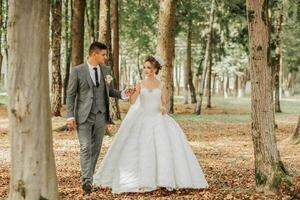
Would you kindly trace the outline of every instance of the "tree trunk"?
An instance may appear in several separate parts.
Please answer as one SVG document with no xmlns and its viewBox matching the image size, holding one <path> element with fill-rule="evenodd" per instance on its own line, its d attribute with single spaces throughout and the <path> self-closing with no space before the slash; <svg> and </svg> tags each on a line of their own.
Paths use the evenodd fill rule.
<svg viewBox="0 0 300 200">
<path fill-rule="evenodd" d="M 223 88 L 224 94 L 224 98 L 228 98 L 228 85 L 229 79 L 227 74 L 226 76 L 224 76 Z"/>
<path fill-rule="evenodd" d="M 111 50 L 112 50 L 111 45 L 111 32 L 110 27 L 111 29 L 110 22 L 110 0 L 100 0 L 100 8 L 99 27 L 99 41 L 105 44 L 108 48 L 108 58 L 109 56 L 108 62 L 108 66 L 112 67 L 112 63 Z"/>
<path fill-rule="evenodd" d="M 196 103 L 196 95 L 195 88 L 193 82 L 193 76 L 191 67 L 192 63 L 192 55 L 191 57 L 192 51 L 191 47 L 192 39 L 192 21 L 193 20 L 189 19 L 188 26 L 187 43 L 187 57 L 185 73 L 186 73 L 185 78 L 188 85 L 189 86 L 185 88 L 189 88 L 191 97 L 191 103 Z"/>
<path fill-rule="evenodd" d="M 287 81 L 287 89 L 286 93 L 287 91 L 287 96 L 293 96 L 294 94 L 294 83 L 296 75 L 294 71 L 289 71 Z"/>
<path fill-rule="evenodd" d="M 207 85 L 207 108 L 211 108 L 211 84 L 212 68 L 212 57 L 210 54 L 209 58 L 210 57 L 209 61 L 208 70 Z M 211 50 L 210 53 L 211 55 Z"/>
<path fill-rule="evenodd" d="M 249 42 L 251 74 L 251 132 L 254 145 L 255 169 L 255 177 L 257 189 L 266 193 L 275 192 L 279 187 L 283 177 L 286 173 L 277 148 L 274 127 L 274 109 L 273 96 L 272 73 L 272 69 L 269 65 L 269 40 L 270 36 L 268 14 L 268 0 L 247 0 L 247 12 L 249 36 Z"/>
<path fill-rule="evenodd" d="M 87 1 L 86 3 L 86 7 L 85 11 L 86 15 L 86 20 L 88 27 L 89 39 L 90 43 L 91 43 L 97 40 L 96 35 L 96 29 L 94 21 L 95 17 L 95 1 L 93 0 L 91 1 Z"/>
<path fill-rule="evenodd" d="M 8 46 L 7 37 L 8 19 L 8 9 L 9 5 L 8 0 L 1 0 L 2 2 L 2 27 L 2 38 L 1 45 L 2 43 L 2 48 L 4 51 L 2 55 L 1 66 L 1 73 L 2 71 L 2 64 L 4 60 L 5 59 L 6 59 L 5 62 L 8 68 Z M 6 86 L 8 78 L 6 73 L 4 76 L 4 88 L 7 88 L 7 86 Z M 6 70 L 7 72 L 7 69 Z"/>
<path fill-rule="evenodd" d="M 11 172 L 9 200 L 55 199 L 59 199 L 57 184 L 56 170 L 53 150 L 51 121 L 50 116 L 49 80 L 48 65 L 49 37 L 49 7 L 50 5 L 48 0 L 9 0 L 9 15 L 10 25 L 8 30 L 9 52 L 9 110 L 9 120 L 11 155 Z"/>
<path fill-rule="evenodd" d="M 112 49 L 114 68 L 113 67 L 114 78 L 115 88 L 118 89 L 119 89 L 119 67 L 119 17 L 118 4 L 118 0 L 112 0 Z"/>
<path fill-rule="evenodd" d="M 282 53 L 281 48 L 281 40 L 280 36 L 282 28 L 283 14 L 283 8 L 281 7 L 277 21 L 276 34 L 276 40 L 275 42 L 276 46 L 275 57 L 275 75 L 274 79 L 275 95 L 275 111 L 277 112 L 281 112 L 280 101 L 280 86 L 281 88 L 280 78 L 281 72 L 280 74 L 281 62 L 281 57 Z"/>
<path fill-rule="evenodd" d="M 238 97 L 239 81 L 240 77 L 237 75 L 235 75 L 234 89 L 234 93 L 235 97 Z"/>
<path fill-rule="evenodd" d="M 300 142 L 300 117 L 299 115 L 298 122 L 296 128 L 292 137 L 292 140 L 294 144 L 299 144 Z"/>
<path fill-rule="evenodd" d="M 203 65 L 201 81 L 199 93 L 199 98 L 197 102 L 195 110 L 195 114 L 200 115 L 202 106 L 203 96 L 205 85 L 206 75 L 210 60 L 211 53 L 212 35 L 213 26 L 214 18 L 214 8 L 215 4 L 214 0 L 212 0 L 211 3 L 211 8 L 209 22 L 209 31 L 207 37 L 207 41 L 205 55 L 205 59 Z"/>
<path fill-rule="evenodd" d="M 246 82 L 246 80 L 247 82 L 246 77 L 242 76 L 240 77 L 238 77 L 238 98 L 240 98 L 244 97 L 245 93 Z"/>
<path fill-rule="evenodd" d="M 171 114 L 175 111 L 170 109 L 173 108 L 173 105 L 170 105 L 173 85 L 173 62 L 175 50 L 175 22 L 176 4 L 176 0 L 160 0 L 159 23 L 158 28 L 159 26 L 157 41 L 157 47 L 156 51 L 158 55 L 160 55 L 165 62 L 165 66 L 163 67 L 162 74 L 162 78 L 164 82 L 166 87 L 167 105 L 167 109 Z"/>
<path fill-rule="evenodd" d="M 61 114 L 60 110 L 62 106 L 62 84 L 60 60 L 61 40 L 61 31 L 62 5 L 61 0 L 53 0 L 51 8 L 52 17 L 51 30 L 52 34 L 51 35 L 51 42 L 52 56 L 51 60 L 52 64 L 52 76 L 51 97 L 51 111 L 53 116 L 61 116 Z"/>
<path fill-rule="evenodd" d="M 176 84 L 177 96 L 181 95 L 180 94 L 180 69 L 181 71 L 180 66 L 180 62 L 178 62 L 180 61 L 176 62 L 175 69 L 175 80 Z"/>
<path fill-rule="evenodd" d="M 64 16 L 65 30 L 64 28 L 65 40 L 65 73 L 63 85 L 63 103 L 65 106 L 66 102 L 67 90 L 70 73 L 71 57 L 71 42 L 68 41 L 71 41 L 71 36 L 70 29 L 71 25 L 70 24 L 71 8 L 69 8 L 71 4 L 70 3 L 71 0 L 65 0 L 64 13 L 65 13 Z"/>
<path fill-rule="evenodd" d="M 107 45 L 108 49 L 108 57 L 109 57 L 108 61 L 108 65 L 111 68 L 113 77 L 116 78 L 114 72 L 115 72 L 114 68 L 118 66 L 114 66 L 111 50 L 112 50 L 111 39 L 110 18 L 110 0 L 101 0 L 100 3 L 100 11 L 99 32 L 99 41 Z M 114 98 L 110 98 L 110 117 L 112 120 L 116 120 L 121 119 L 120 111 L 119 108 L 118 103 L 118 99 Z M 113 81 L 114 86 L 115 85 L 115 81 Z"/>
<path fill-rule="evenodd" d="M 0 80 L 2 80 L 2 62 L 3 58 L 2 51 L 2 33 L 3 31 L 2 32 L 3 26 L 3 11 L 2 13 L 3 7 L 2 8 L 3 3 L 2 5 L 2 0 L 0 0 Z"/>
<path fill-rule="evenodd" d="M 86 5 L 85 0 L 73 0 L 72 25 L 72 51 L 71 59 L 72 61 L 72 66 L 75 66 L 80 64 L 83 63 L 84 49 L 84 15 L 85 7 Z"/>
</svg>

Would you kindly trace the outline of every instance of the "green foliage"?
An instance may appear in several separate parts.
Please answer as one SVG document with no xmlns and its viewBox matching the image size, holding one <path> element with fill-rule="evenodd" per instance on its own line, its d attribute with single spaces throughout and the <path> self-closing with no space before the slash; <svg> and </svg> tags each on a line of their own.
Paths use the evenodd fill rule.
<svg viewBox="0 0 300 200">
<path fill-rule="evenodd" d="M 283 41 L 282 40 L 283 46 L 283 64 L 286 69 L 291 72 L 294 71 L 298 71 L 300 66 L 300 56 L 299 52 L 300 40 L 299 36 L 300 34 L 300 22 L 299 24 L 300 18 L 300 5 L 295 4 L 293 1 L 285 1 L 284 6 L 284 23 L 282 35 Z"/>
</svg>

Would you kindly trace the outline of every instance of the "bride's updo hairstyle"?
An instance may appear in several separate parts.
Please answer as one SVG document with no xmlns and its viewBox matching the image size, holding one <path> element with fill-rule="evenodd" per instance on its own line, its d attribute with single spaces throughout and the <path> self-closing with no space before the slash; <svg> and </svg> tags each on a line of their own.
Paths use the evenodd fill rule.
<svg viewBox="0 0 300 200">
<path fill-rule="evenodd" d="M 157 69 L 156 71 L 156 75 L 158 74 L 164 64 L 164 62 L 159 56 L 155 55 L 153 56 L 152 55 L 148 56 L 145 60 L 145 62 L 150 62 L 155 69 Z"/>
</svg>

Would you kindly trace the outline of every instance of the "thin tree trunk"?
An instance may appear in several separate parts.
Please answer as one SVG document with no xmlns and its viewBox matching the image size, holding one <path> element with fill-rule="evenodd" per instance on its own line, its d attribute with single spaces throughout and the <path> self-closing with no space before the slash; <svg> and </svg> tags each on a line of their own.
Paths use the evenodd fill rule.
<svg viewBox="0 0 300 200">
<path fill-rule="evenodd" d="M 175 79 L 177 92 L 177 96 L 181 95 L 180 94 L 180 69 L 181 71 L 180 66 L 180 62 L 177 62 L 175 66 Z"/>
<path fill-rule="evenodd" d="M 108 67 L 109 65 L 112 71 L 112 74 L 115 79 L 114 69 L 114 65 L 112 55 L 111 35 L 110 22 L 110 0 L 101 0 L 100 3 L 100 11 L 99 30 L 99 41 L 107 45 L 108 49 L 108 55 L 109 59 L 108 60 Z M 121 119 L 120 111 L 119 108 L 118 103 L 118 99 L 114 98 L 110 98 L 110 117 L 112 120 L 116 120 Z"/>
<path fill-rule="evenodd" d="M 224 98 L 228 98 L 228 87 L 227 89 L 228 85 L 229 79 L 227 75 L 225 76 L 224 77 L 223 86 Z"/>
<path fill-rule="evenodd" d="M 118 0 L 112 0 L 112 42 L 113 60 L 114 66 L 113 70 L 115 81 L 114 81 L 116 90 L 117 89 L 119 89 L 120 80 L 119 75 L 119 21 Z"/>
<path fill-rule="evenodd" d="M 295 72 L 293 71 L 289 71 L 287 81 L 287 88 L 288 96 L 293 96 L 294 94 L 294 88 Z"/>
<path fill-rule="evenodd" d="M 300 142 L 300 116 L 299 116 L 297 125 L 292 137 L 292 140 L 294 144 L 299 144 Z"/>
<path fill-rule="evenodd" d="M 9 67 L 8 62 L 9 64 L 8 58 L 9 60 L 8 49 L 8 36 L 7 32 L 8 28 L 8 9 L 9 5 L 8 0 L 5 0 L 1 2 L 3 3 L 2 5 L 6 11 L 3 16 L 2 14 L 3 20 L 2 28 L 3 34 L 3 43 L 2 43 L 4 51 L 4 55 L 2 61 L 3 63 L 3 59 L 7 59 L 6 60 L 7 67 Z M 6 84 L 8 79 L 8 75 L 6 74 L 5 73 L 4 82 L 4 87 L 7 88 Z M 2 69 L 1 70 L 2 72 Z"/>
<path fill-rule="evenodd" d="M 280 35 L 282 30 L 283 12 L 283 8 L 281 8 L 279 12 L 279 16 L 277 20 L 276 41 L 275 43 L 276 43 L 275 62 L 275 75 L 274 79 L 275 95 L 275 112 L 281 112 L 280 101 L 280 85 L 281 85 L 280 81 L 280 77 L 281 57 L 282 54 L 281 49 L 281 40 Z"/>
<path fill-rule="evenodd" d="M 176 4 L 176 0 L 160 0 L 159 23 L 158 27 L 159 27 L 158 35 L 157 40 L 157 47 L 156 51 L 158 55 L 160 55 L 165 62 L 165 66 L 163 68 L 162 73 L 162 77 L 165 84 L 166 89 L 167 105 L 167 109 L 169 113 L 173 113 L 175 111 L 170 109 L 172 109 L 174 105 L 170 105 L 172 96 L 173 80 L 172 75 L 173 77 L 173 62 L 175 50 L 175 22 Z"/>
<path fill-rule="evenodd" d="M 63 84 L 63 105 L 67 104 L 66 103 L 67 90 L 70 73 L 71 57 L 71 40 L 70 27 L 71 27 L 70 23 L 71 9 L 69 8 L 72 2 L 70 1 L 72 0 L 65 0 L 64 13 L 64 19 L 65 27 L 64 31 L 65 37 L 65 56 L 66 54 L 65 61 L 65 74 Z"/>
<path fill-rule="evenodd" d="M 52 76 L 51 97 L 51 111 L 53 116 L 61 116 L 61 114 L 60 110 L 62 106 L 62 84 L 60 60 L 61 40 L 61 31 L 62 5 L 61 0 L 53 0 L 51 8 L 52 17 L 51 30 L 52 34 L 51 35 L 52 37 L 51 42 L 52 56 L 51 60 L 52 66 Z"/>
<path fill-rule="evenodd" d="M 239 82 L 240 77 L 237 75 L 235 75 L 234 90 L 234 96 L 237 97 L 238 97 Z"/>
<path fill-rule="evenodd" d="M 72 21 L 72 48 L 72 54 L 71 56 L 72 66 L 75 66 L 80 64 L 83 63 L 84 49 L 84 15 L 85 7 L 86 5 L 85 0 L 73 0 L 73 4 Z"/>
<path fill-rule="evenodd" d="M 212 0 L 211 3 L 211 8 L 209 22 L 209 31 L 207 37 L 207 41 L 206 48 L 205 57 L 202 73 L 200 88 L 199 93 L 199 98 L 197 102 L 195 110 L 195 114 L 200 115 L 202 106 L 203 96 L 205 85 L 206 75 L 210 60 L 210 56 L 212 40 L 212 34 L 214 18 L 214 8 L 215 4 L 214 0 Z"/>
<path fill-rule="evenodd" d="M 283 177 L 286 175 L 286 171 L 282 162 L 277 148 L 274 127 L 274 110 L 273 95 L 272 74 L 272 70 L 269 64 L 269 58 L 268 54 L 269 50 L 269 41 L 270 35 L 268 13 L 268 0 L 247 0 L 247 12 L 249 36 L 249 42 L 251 74 L 251 132 L 254 145 L 255 169 L 255 178 L 257 189 L 266 193 L 274 192 L 278 190 Z"/>
<path fill-rule="evenodd" d="M 192 21 L 190 18 L 189 22 L 188 35 L 188 40 L 187 38 L 188 43 L 188 47 L 187 51 L 188 56 L 187 58 L 188 76 L 188 83 L 190 91 L 191 99 L 191 103 L 196 103 L 196 95 L 195 88 L 193 82 L 193 75 L 191 67 L 192 65 L 192 57 L 191 55 L 192 51 L 191 47 L 192 37 Z"/>
<path fill-rule="evenodd" d="M 109 56 L 108 62 L 108 66 L 112 67 L 112 63 L 111 50 L 112 50 L 111 45 L 111 34 L 110 27 L 111 29 L 110 16 L 110 0 L 100 0 L 100 8 L 99 27 L 99 41 L 105 44 L 108 48 L 108 58 Z"/>
<path fill-rule="evenodd" d="M 96 37 L 95 33 L 96 35 L 95 27 L 96 29 L 94 21 L 95 15 L 95 11 L 94 13 L 95 7 L 94 0 L 90 1 L 87 1 L 87 4 L 85 12 L 86 16 L 86 21 L 87 21 L 89 37 L 90 43 L 94 42 L 95 40 L 96 42 Z"/>
<path fill-rule="evenodd" d="M 100 9 L 99 11 L 100 7 L 100 1 L 98 0 L 93 0 L 94 2 L 95 8 L 94 12 L 95 12 L 94 14 L 95 18 L 93 19 L 94 23 L 95 31 L 95 37 L 96 39 L 99 38 L 99 19 Z"/>
<path fill-rule="evenodd" d="M 2 28 L 3 30 L 3 17 L 1 17 L 5 14 L 1 11 L 3 10 L 2 4 L 3 6 L 2 0 L 0 0 L 0 80 L 2 80 L 2 62 L 3 58 L 2 51 L 2 34 L 3 36 L 2 32 L 3 34 Z"/>
<path fill-rule="evenodd" d="M 207 85 L 207 108 L 211 108 L 211 84 L 212 68 L 212 56 L 210 55 L 208 70 Z M 211 55 L 211 52 L 210 53 Z"/>
<path fill-rule="evenodd" d="M 48 65 L 49 37 L 49 9 L 50 5 L 48 0 L 9 0 L 9 17 L 8 37 L 9 45 L 9 104 L 9 120 L 11 155 L 11 172 L 9 200 L 18 200 L 49 199 L 54 200 L 59 199 L 57 184 L 56 170 L 53 150 L 51 121 L 50 116 L 49 80 Z"/>
<path fill-rule="evenodd" d="M 137 65 L 136 65 L 138 73 L 140 80 L 144 79 L 143 78 L 142 73 L 142 69 L 140 69 L 140 49 L 138 46 L 137 57 Z"/>
</svg>

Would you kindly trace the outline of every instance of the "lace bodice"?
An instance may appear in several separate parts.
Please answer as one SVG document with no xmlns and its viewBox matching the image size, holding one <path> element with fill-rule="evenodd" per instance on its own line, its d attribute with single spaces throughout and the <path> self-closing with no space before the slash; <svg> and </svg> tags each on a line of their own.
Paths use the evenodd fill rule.
<svg viewBox="0 0 300 200">
<path fill-rule="evenodd" d="M 141 108 L 149 112 L 150 113 L 160 113 L 161 99 L 162 83 L 160 83 L 160 86 L 156 88 L 152 89 L 149 89 L 144 86 L 141 81 L 140 99 L 140 102 Z"/>
</svg>

